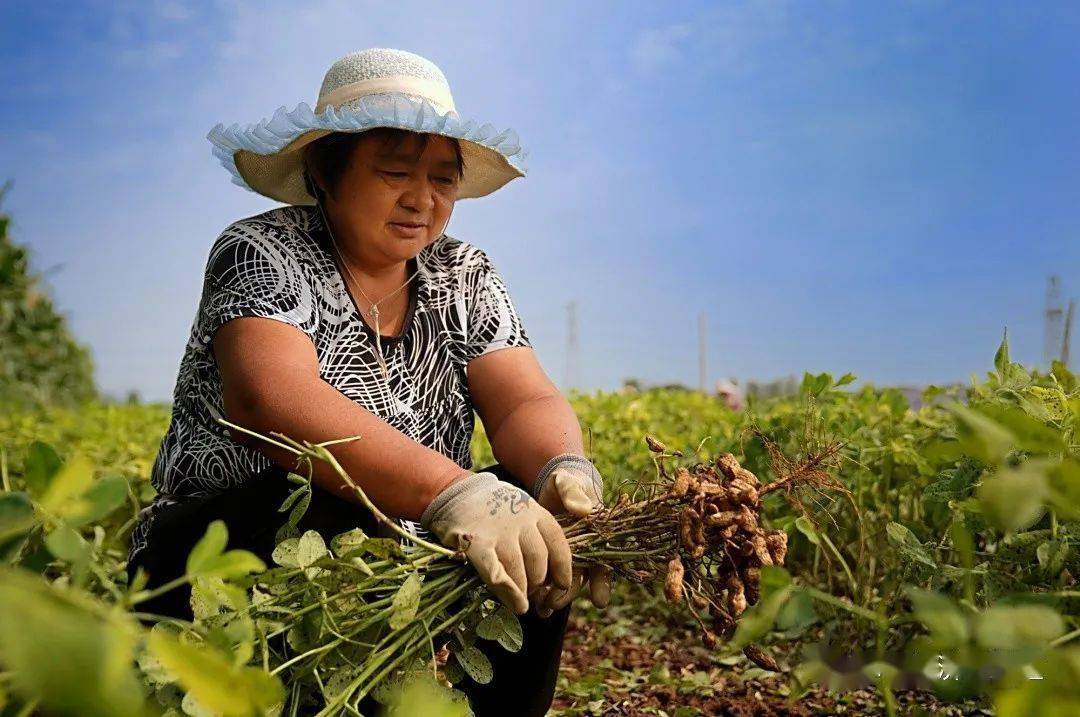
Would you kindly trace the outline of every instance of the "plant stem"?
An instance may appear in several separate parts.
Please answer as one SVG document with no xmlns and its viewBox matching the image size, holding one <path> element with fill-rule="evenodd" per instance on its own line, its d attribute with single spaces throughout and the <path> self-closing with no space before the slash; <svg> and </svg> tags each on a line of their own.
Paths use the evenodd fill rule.
<svg viewBox="0 0 1080 717">
<path fill-rule="evenodd" d="M 1051 647 L 1057 647 L 1066 643 L 1080 636 L 1080 629 L 1077 629 L 1055 639 L 1049 643 Z"/>
<path fill-rule="evenodd" d="M 190 581 L 191 576 L 185 574 L 149 591 L 142 591 L 131 598 L 128 604 L 132 606 L 157 597 Z"/>
<path fill-rule="evenodd" d="M 437 544 L 425 540 L 403 529 L 398 522 L 390 519 L 372 503 L 366 494 L 359 486 L 355 484 L 341 466 L 336 457 L 320 445 L 311 448 L 315 455 L 328 462 L 345 482 L 354 489 L 364 506 L 381 522 L 401 537 L 434 552 L 453 558 L 461 558 L 460 553 Z"/>
<path fill-rule="evenodd" d="M 804 591 L 812 597 L 816 599 L 862 617 L 871 621 L 880 626 L 888 625 L 880 614 L 874 612 L 856 605 L 848 603 L 833 595 L 809 586 L 803 585 L 798 588 Z"/>
</svg>

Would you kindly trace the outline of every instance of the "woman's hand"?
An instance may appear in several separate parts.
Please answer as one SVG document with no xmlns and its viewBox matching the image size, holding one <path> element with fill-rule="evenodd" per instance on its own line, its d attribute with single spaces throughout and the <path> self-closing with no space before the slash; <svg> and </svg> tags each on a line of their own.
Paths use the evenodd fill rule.
<svg viewBox="0 0 1080 717">
<path fill-rule="evenodd" d="M 554 514 L 565 513 L 580 517 L 588 516 L 593 510 L 603 506 L 603 480 L 593 463 L 582 456 L 574 454 L 562 454 L 551 459 L 541 471 L 534 488 L 539 504 Z M 591 600 L 596 607 L 605 608 L 610 598 L 610 568 L 596 564 L 584 572 L 574 567 L 572 585 L 567 589 L 552 585 L 542 585 L 530 596 L 541 618 L 546 616 L 570 603 L 587 582 Z"/>
<path fill-rule="evenodd" d="M 529 605 L 528 596 L 547 581 L 566 591 L 572 586 L 571 552 L 563 531 L 551 513 L 532 499 L 524 490 L 498 479 L 492 472 L 480 472 L 455 481 L 436 496 L 421 516 L 421 524 L 436 535 L 444 545 L 463 551 L 482 579 L 501 602 L 518 614 L 527 612 Z"/>
</svg>

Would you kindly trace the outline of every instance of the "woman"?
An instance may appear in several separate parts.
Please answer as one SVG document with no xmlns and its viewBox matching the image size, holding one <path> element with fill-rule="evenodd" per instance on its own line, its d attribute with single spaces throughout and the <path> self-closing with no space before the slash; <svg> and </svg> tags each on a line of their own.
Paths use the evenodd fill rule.
<svg viewBox="0 0 1080 717">
<path fill-rule="evenodd" d="M 214 242 L 206 268 L 202 298 L 177 378 L 172 419 L 153 467 L 152 482 L 159 492 L 133 533 L 128 575 L 146 569 L 152 588 L 182 574 L 187 554 L 214 518 L 228 523 L 230 547 L 246 548 L 268 560 L 284 516 L 276 510 L 291 487 L 284 475 L 297 468 L 293 454 L 215 422 L 217 416 L 264 435 L 272 431 L 315 443 L 360 434 L 362 440 L 334 445 L 331 453 L 380 508 L 417 534 L 430 533 L 449 546 L 460 547 L 495 595 L 524 619 L 525 647 L 516 655 L 487 643 L 496 678 L 488 685 L 466 687 L 476 714 L 544 714 L 552 701 L 569 604 L 585 581 L 597 606 L 607 602 L 608 575 L 572 573 L 569 547 L 552 514 L 585 515 L 602 503 L 602 480 L 584 454 L 580 426 L 573 411 L 542 370 L 500 275 L 482 250 L 443 233 L 457 199 L 487 195 L 524 172 L 515 135 L 460 121 L 443 73 L 430 61 L 408 52 L 377 48 L 348 55 L 334 63 L 324 78 L 315 113 L 305 105 L 247 129 L 216 127 L 209 136 L 236 183 L 288 205 L 234 222 Z M 329 466 L 316 461 L 312 503 L 298 528 L 319 530 L 326 539 L 357 526 L 373 531 L 374 520 Z M 474 409 L 483 421 L 498 464 L 473 472 L 469 452 Z M 147 612 L 190 618 L 189 590 L 174 590 L 142 606 Z"/>
</svg>

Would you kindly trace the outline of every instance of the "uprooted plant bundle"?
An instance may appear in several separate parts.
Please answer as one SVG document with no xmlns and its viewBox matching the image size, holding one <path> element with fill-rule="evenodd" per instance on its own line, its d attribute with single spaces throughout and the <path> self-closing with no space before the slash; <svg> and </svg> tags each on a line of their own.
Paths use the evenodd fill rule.
<svg viewBox="0 0 1080 717">
<path fill-rule="evenodd" d="M 315 530 L 282 540 L 273 554 L 278 567 L 237 581 L 198 579 L 192 585 L 197 627 L 188 639 L 203 639 L 233 650 L 247 640 L 249 660 L 259 646 L 264 667 L 289 686 L 283 714 L 310 710 L 313 702 L 320 715 L 357 714 L 364 696 L 387 699 L 390 687 L 426 668 L 437 672 L 441 661 L 445 677 L 454 685 L 467 677 L 484 684 L 493 678 L 490 660 L 478 646 L 478 639 L 497 641 L 505 650 L 518 651 L 524 639 L 515 614 L 496 603 L 462 553 L 412 535 L 379 511 L 349 477 L 326 446 L 356 438 L 319 444 L 299 443 L 276 433 L 274 439 L 252 434 L 295 452 L 299 464 L 316 459 L 327 461 L 394 538 L 368 536 L 358 529 L 336 536 L 328 547 Z M 801 484 L 843 489 L 823 468 L 839 445 L 795 464 L 785 460 L 773 444 L 766 442 L 778 478 L 765 486 L 728 452 L 711 462 L 668 469 L 666 462 L 681 455 L 646 437 L 657 468 L 656 479 L 635 484 L 633 490 L 586 518 L 560 517 L 578 567 L 604 564 L 620 577 L 639 584 L 661 584 L 669 600 L 683 603 L 701 626 L 706 647 L 731 637 L 741 613 L 759 599 L 761 566 L 783 564 L 786 551 L 786 533 L 761 527 L 762 499 L 772 491 L 790 493 Z M 282 508 L 293 511 L 288 522 L 294 526 L 310 500 L 310 472 L 307 481 L 293 474 L 299 487 Z M 770 656 L 752 645 L 743 652 L 766 669 L 778 669 Z"/>
<path fill-rule="evenodd" d="M 658 459 L 659 482 L 649 487 L 649 496 L 636 502 L 624 493 L 614 507 L 589 520 L 589 531 L 571 539 L 572 546 L 600 544 L 624 552 L 624 558 L 611 563 L 618 574 L 647 584 L 663 576 L 665 596 L 672 602 L 684 602 L 701 627 L 704 644 L 710 648 L 733 635 L 739 616 L 760 598 L 761 567 L 783 564 L 787 550 L 787 534 L 781 530 L 768 530 L 759 525 L 764 496 L 780 489 L 789 495 L 802 484 L 846 490 L 822 468 L 841 446 L 835 443 L 797 465 L 786 459 L 773 442 L 759 432 L 780 479 L 765 486 L 730 453 L 723 453 L 713 462 L 677 467 L 672 475 Z M 751 645 L 743 649 L 746 656 L 765 669 L 778 670 L 776 662 L 759 648 Z M 662 444 L 647 436 L 648 448 L 660 457 L 669 455 Z M 662 568 L 656 557 L 667 558 Z M 568 528 L 568 536 L 577 526 Z"/>
</svg>

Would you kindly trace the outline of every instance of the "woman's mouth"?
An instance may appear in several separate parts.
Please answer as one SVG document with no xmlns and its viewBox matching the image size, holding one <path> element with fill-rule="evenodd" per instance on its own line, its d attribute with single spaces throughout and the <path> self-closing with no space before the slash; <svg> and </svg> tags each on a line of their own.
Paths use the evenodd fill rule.
<svg viewBox="0 0 1080 717">
<path fill-rule="evenodd" d="M 390 225 L 396 234 L 403 237 L 414 238 L 422 235 L 426 227 L 424 224 L 404 223 L 391 222 Z"/>
</svg>

